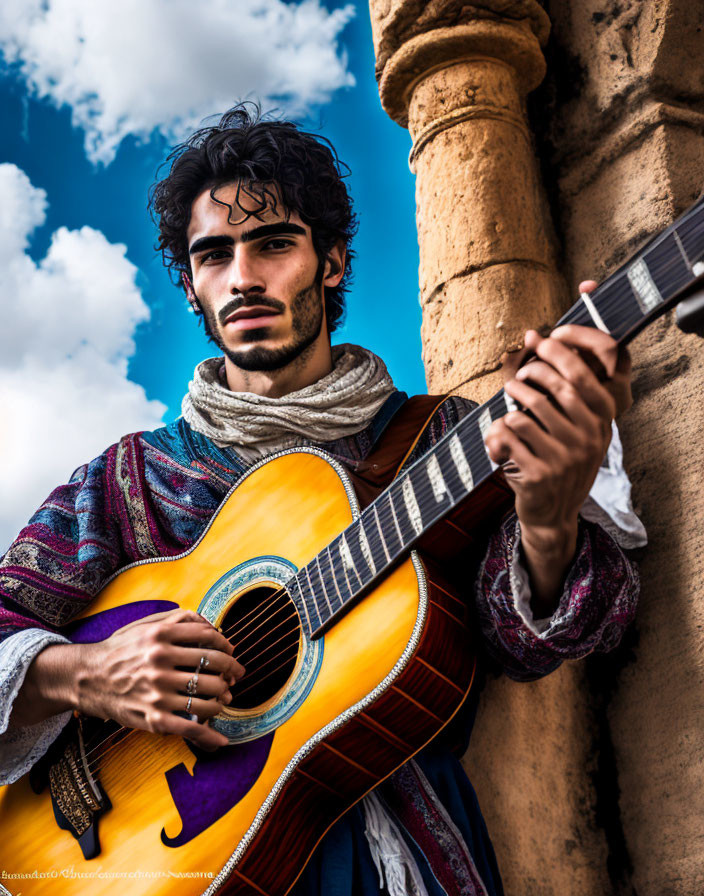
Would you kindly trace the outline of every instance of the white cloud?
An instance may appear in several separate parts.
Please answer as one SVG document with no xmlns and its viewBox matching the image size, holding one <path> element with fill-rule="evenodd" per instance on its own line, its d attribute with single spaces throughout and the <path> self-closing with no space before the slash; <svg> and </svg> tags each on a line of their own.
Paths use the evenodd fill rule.
<svg viewBox="0 0 704 896">
<path fill-rule="evenodd" d="M 109 243 L 102 233 L 86 226 L 74 232 L 62 227 L 54 233 L 46 256 L 37 264 L 27 253 L 29 236 L 45 220 L 46 192 L 33 186 L 24 172 L 13 164 L 0 164 L 0 403 L 3 424 L 0 430 L 0 554 L 54 486 L 65 481 L 79 464 L 95 456 L 124 433 L 158 426 L 166 408 L 161 402 L 148 400 L 142 387 L 127 379 L 127 362 L 134 349 L 133 337 L 136 326 L 149 318 L 149 311 L 135 283 L 137 269 L 126 257 L 126 246 Z"/>
<path fill-rule="evenodd" d="M 329 99 L 334 90 L 354 83 L 345 54 L 337 47 L 338 36 L 355 12 L 352 4 L 330 12 L 317 0 L 288 3 L 281 0 L 125 0 L 113 3 L 91 0 L 4 0 L 0 7 L 0 48 L 8 62 L 17 63 L 32 92 L 57 104 L 71 106 L 74 124 L 84 129 L 86 151 L 91 161 L 110 163 L 122 139 L 129 134 L 145 140 L 157 129 L 173 141 L 199 125 L 204 116 L 223 111 L 239 99 L 260 98 L 265 108 L 275 104 L 293 116 Z"/>
</svg>

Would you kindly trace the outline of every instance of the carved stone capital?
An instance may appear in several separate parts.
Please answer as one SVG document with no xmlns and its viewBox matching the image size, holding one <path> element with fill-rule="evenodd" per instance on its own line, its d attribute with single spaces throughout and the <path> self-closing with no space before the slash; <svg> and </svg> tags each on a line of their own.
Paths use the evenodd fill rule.
<svg viewBox="0 0 704 896">
<path fill-rule="evenodd" d="M 382 104 L 389 115 L 400 124 L 407 126 L 409 102 L 417 82 L 434 71 L 462 60 L 485 57 L 505 62 L 515 70 L 520 92 L 524 94 L 537 86 L 545 75 L 545 64 L 541 48 L 548 36 L 550 25 L 548 17 L 536 0 L 489 0 L 477 6 L 453 0 L 432 0 L 426 3 L 415 0 L 371 0 L 370 6 L 377 59 L 377 76 Z"/>
</svg>

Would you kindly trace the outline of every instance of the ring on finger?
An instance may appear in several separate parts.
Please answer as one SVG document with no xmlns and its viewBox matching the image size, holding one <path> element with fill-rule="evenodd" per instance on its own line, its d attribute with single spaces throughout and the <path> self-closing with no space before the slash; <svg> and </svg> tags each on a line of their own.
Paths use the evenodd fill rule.
<svg viewBox="0 0 704 896">
<path fill-rule="evenodd" d="M 196 670 L 193 676 L 188 682 L 186 686 L 186 690 L 188 694 L 192 696 L 197 693 L 197 689 L 199 674 L 200 673 Z"/>
<path fill-rule="evenodd" d="M 205 669 L 209 666 L 210 662 L 206 655 L 202 655 L 200 658 L 199 664 L 196 675 L 197 674 Z"/>
<path fill-rule="evenodd" d="M 187 700 L 186 709 L 187 710 L 185 710 L 187 714 L 190 714 L 193 697 L 192 695 L 189 695 Z"/>
</svg>

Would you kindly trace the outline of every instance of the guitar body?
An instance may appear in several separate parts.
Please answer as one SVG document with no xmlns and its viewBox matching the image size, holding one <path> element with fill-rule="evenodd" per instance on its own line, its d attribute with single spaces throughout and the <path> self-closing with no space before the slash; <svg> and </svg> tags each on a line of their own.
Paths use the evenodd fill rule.
<svg viewBox="0 0 704 896">
<path fill-rule="evenodd" d="M 345 811 L 428 742 L 456 712 L 469 691 L 474 673 L 464 603 L 413 553 L 319 638 L 309 641 L 300 625 L 300 638 L 284 680 L 261 684 L 252 705 L 237 706 L 237 692 L 246 686 L 247 676 L 233 690 L 234 702 L 216 722 L 231 737 L 231 745 L 213 754 L 198 754 L 179 738 L 135 731 L 105 750 L 95 773 L 112 806 L 99 820 L 100 855 L 86 861 L 75 838 L 56 824 L 48 787 L 37 795 L 25 778 L 0 790 L 0 867 L 23 878 L 3 880 L 10 892 L 31 896 L 56 892 L 57 878 L 63 895 L 121 893 L 180 896 L 208 893 L 264 894 L 282 896 L 290 889 L 323 834 Z M 241 600 L 252 620 L 251 601 L 276 591 L 297 569 L 305 565 L 357 516 L 358 510 L 351 485 L 342 468 L 319 451 L 287 451 L 255 467 L 231 493 L 198 543 L 187 553 L 171 559 L 141 562 L 125 569 L 107 585 L 74 626 L 74 640 L 98 640 L 132 619 L 172 607 L 198 610 L 227 633 Z M 266 614 L 256 623 L 267 633 Z"/>
</svg>

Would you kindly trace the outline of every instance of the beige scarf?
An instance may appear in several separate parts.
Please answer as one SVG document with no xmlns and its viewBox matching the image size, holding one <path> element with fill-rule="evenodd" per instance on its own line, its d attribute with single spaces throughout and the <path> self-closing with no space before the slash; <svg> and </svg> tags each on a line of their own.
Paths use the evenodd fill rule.
<svg viewBox="0 0 704 896">
<path fill-rule="evenodd" d="M 246 392 L 234 392 L 228 389 L 224 379 L 224 362 L 221 357 L 208 359 L 198 365 L 182 405 L 183 416 L 194 429 L 211 439 L 219 446 L 232 447 L 249 463 L 276 451 L 310 442 L 326 443 L 358 432 L 368 424 L 395 388 L 384 362 L 369 350 L 350 344 L 332 346 L 333 370 L 326 376 L 309 386 L 278 398 L 270 398 Z"/>
</svg>

